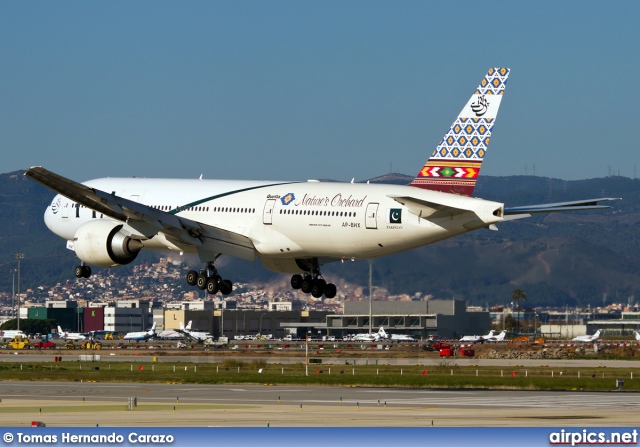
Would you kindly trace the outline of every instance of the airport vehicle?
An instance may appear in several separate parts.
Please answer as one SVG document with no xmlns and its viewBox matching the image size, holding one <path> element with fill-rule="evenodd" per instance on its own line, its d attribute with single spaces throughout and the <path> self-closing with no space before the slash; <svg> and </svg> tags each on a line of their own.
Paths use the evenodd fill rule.
<svg viewBox="0 0 640 447">
<path fill-rule="evenodd" d="M 30 342 L 28 338 L 21 335 L 15 335 L 13 339 L 12 340 L 8 342 L 8 346 L 13 349 L 28 349 L 32 346 L 30 346 Z"/>
<path fill-rule="evenodd" d="M 33 346 L 36 349 L 54 349 L 56 348 L 56 344 L 54 342 L 41 340 L 34 343 Z"/>
<path fill-rule="evenodd" d="M 5 331 L 0 331 L 0 338 L 3 340 L 13 340 L 16 336 L 20 336 L 24 338 L 28 338 L 26 334 L 23 331 L 19 330 L 3 330 Z"/>
<path fill-rule="evenodd" d="M 57 327 L 58 331 L 59 337 L 64 340 L 67 341 L 71 340 L 72 341 L 81 341 L 86 339 L 87 337 L 84 335 L 80 333 L 66 332 L 62 330 L 60 326 Z"/>
<path fill-rule="evenodd" d="M 488 339 L 490 339 L 494 337 L 494 330 L 490 330 L 490 332 L 486 335 L 476 335 L 464 336 L 458 340 L 461 342 L 474 343 L 482 343 L 486 341 Z"/>
<path fill-rule="evenodd" d="M 83 349 L 101 349 L 102 345 L 99 341 L 86 340 L 81 343 L 80 348 Z"/>
<path fill-rule="evenodd" d="M 379 257 L 412 249 L 483 228 L 497 230 L 496 224 L 541 213 L 609 208 L 600 204 L 614 199 L 604 198 L 507 208 L 503 203 L 471 197 L 494 127 L 510 70 L 506 68 L 490 68 L 444 137 L 409 185 L 369 184 L 309 181 L 238 181 L 194 179 L 103 178 L 79 183 L 35 165 L 23 174 L 58 193 L 45 211 L 44 220 L 50 230 L 67 241 L 67 247 L 75 252 L 81 262 L 74 270 L 78 279 L 91 276 L 90 265 L 109 267 L 132 263 L 142 249 L 168 250 L 197 254 L 204 268 L 187 272 L 186 282 L 211 294 L 232 292 L 232 281 L 223 278 L 214 265 L 219 256 L 231 256 L 251 261 L 258 259 L 271 271 L 292 274 L 290 286 L 317 297 L 335 298 L 336 286 L 323 278 L 321 268 L 325 263 Z"/>
<path fill-rule="evenodd" d="M 156 335 L 155 331 L 156 327 L 156 323 L 155 321 L 149 331 L 135 332 L 130 332 L 126 334 L 123 338 L 125 340 L 133 340 L 140 341 L 147 340 L 154 337 Z"/>
<path fill-rule="evenodd" d="M 591 343 L 595 341 L 599 338 L 601 334 L 601 330 L 598 330 L 595 334 L 591 335 L 586 335 L 578 336 L 572 339 L 572 341 L 574 341 L 586 343 Z"/>
</svg>

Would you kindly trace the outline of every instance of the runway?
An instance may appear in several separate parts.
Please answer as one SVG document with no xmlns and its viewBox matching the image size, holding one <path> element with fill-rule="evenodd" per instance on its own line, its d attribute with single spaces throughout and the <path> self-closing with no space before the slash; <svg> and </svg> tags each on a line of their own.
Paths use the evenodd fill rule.
<svg viewBox="0 0 640 447">
<path fill-rule="evenodd" d="M 42 420 L 50 426 L 177 426 L 328 427 L 370 426 L 374 427 L 477 426 L 636 426 L 640 416 L 640 400 L 636 393 L 614 392 L 553 392 L 494 390 L 437 390 L 389 388 L 291 386 L 84 383 L 0 382 L 2 426 L 28 425 L 33 420 Z M 138 397 L 138 407 L 133 411 L 125 410 L 128 397 Z"/>
</svg>

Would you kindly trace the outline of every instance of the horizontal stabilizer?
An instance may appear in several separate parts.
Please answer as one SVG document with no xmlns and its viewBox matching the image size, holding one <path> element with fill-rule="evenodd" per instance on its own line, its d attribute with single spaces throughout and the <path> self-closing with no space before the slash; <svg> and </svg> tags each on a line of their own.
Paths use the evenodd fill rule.
<svg viewBox="0 0 640 447">
<path fill-rule="evenodd" d="M 610 206 L 604 205 L 600 205 L 601 202 L 606 202 L 610 201 L 621 200 L 620 198 L 600 198 L 594 199 L 565 202 L 543 204 L 504 208 L 504 216 L 517 215 L 528 215 L 538 213 L 560 212 L 571 211 L 593 210 L 611 208 Z"/>
</svg>

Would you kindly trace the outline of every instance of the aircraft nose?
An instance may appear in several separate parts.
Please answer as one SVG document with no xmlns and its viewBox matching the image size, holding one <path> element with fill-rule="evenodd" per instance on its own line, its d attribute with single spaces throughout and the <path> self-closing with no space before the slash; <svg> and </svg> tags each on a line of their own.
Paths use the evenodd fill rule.
<svg viewBox="0 0 640 447">
<path fill-rule="evenodd" d="M 49 205 L 46 209 L 44 215 L 44 220 L 45 224 L 50 231 L 52 228 L 52 219 L 53 215 L 52 210 L 52 205 Z"/>
</svg>

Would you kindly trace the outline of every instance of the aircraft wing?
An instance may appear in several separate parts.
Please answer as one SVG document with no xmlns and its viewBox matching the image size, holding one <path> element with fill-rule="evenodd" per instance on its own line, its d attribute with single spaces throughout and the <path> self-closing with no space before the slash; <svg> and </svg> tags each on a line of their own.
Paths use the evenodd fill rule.
<svg viewBox="0 0 640 447">
<path fill-rule="evenodd" d="M 504 212 L 505 220 L 510 220 L 528 217 L 536 213 L 544 213 L 557 212 L 572 211 L 591 210 L 611 208 L 610 206 L 604 205 L 600 205 L 601 202 L 606 202 L 618 200 L 622 200 L 619 198 L 596 198 L 598 199 L 593 199 L 554 203 L 533 205 L 514 207 L 505 207 Z"/>
<path fill-rule="evenodd" d="M 90 209 L 125 223 L 148 239 L 160 232 L 164 233 L 168 238 L 180 244 L 195 246 L 199 253 L 204 250 L 228 255 L 251 261 L 255 261 L 255 248 L 251 239 L 243 235 L 188 219 L 167 212 L 161 211 L 140 203 L 84 185 L 61 176 L 41 167 L 30 167 L 24 175 L 62 195 Z"/>
</svg>

